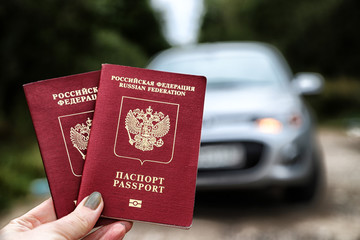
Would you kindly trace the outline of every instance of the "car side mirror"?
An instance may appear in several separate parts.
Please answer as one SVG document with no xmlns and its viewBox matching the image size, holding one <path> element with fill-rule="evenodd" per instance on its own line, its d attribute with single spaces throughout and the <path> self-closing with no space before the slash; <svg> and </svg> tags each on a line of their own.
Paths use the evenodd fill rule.
<svg viewBox="0 0 360 240">
<path fill-rule="evenodd" d="M 322 75 L 317 73 L 309 73 L 306 72 L 302 73 L 297 73 L 292 81 L 292 85 L 293 87 L 296 92 L 302 95 L 309 95 L 318 94 L 322 91 L 324 83 L 324 79 Z"/>
</svg>

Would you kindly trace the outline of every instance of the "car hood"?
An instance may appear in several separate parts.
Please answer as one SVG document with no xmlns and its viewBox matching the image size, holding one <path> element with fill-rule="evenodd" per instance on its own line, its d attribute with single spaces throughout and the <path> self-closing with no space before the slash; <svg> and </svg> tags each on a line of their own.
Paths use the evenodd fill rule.
<svg viewBox="0 0 360 240">
<path fill-rule="evenodd" d="M 238 88 L 216 89 L 208 88 L 206 93 L 205 102 L 204 119 L 222 115 L 226 116 L 231 115 L 241 115 L 247 118 L 268 117 L 274 117 L 280 114 L 286 114 L 290 112 L 299 111 L 300 101 L 297 96 L 290 92 L 286 92 L 286 89 L 282 89 L 267 87 L 244 87 L 242 88 Z"/>
</svg>

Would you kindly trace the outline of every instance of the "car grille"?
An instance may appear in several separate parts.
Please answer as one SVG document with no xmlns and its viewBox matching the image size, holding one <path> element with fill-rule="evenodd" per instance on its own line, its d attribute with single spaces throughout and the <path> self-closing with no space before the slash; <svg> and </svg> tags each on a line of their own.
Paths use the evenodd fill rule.
<svg viewBox="0 0 360 240">
<path fill-rule="evenodd" d="M 242 142 L 229 142 L 207 143 L 202 143 L 200 152 L 205 149 L 205 148 L 209 149 L 213 148 L 214 149 L 224 147 L 225 150 L 230 146 L 233 148 L 238 147 L 242 149 L 243 153 L 241 155 L 241 159 L 238 159 L 238 163 L 227 164 L 222 165 L 220 164 L 215 164 L 208 166 L 204 167 L 204 164 L 200 164 L 200 160 L 204 160 L 203 159 L 200 153 L 199 163 L 199 167 L 198 172 L 216 171 L 223 170 L 225 171 L 230 170 L 241 170 L 250 169 L 258 165 L 261 161 L 264 150 L 264 146 L 262 143 L 250 141 L 244 141 Z M 228 161 L 221 157 L 221 154 L 216 154 L 215 152 L 215 156 L 211 157 L 213 158 L 220 163 L 226 161 Z M 230 161 L 234 162 L 234 158 Z"/>
</svg>

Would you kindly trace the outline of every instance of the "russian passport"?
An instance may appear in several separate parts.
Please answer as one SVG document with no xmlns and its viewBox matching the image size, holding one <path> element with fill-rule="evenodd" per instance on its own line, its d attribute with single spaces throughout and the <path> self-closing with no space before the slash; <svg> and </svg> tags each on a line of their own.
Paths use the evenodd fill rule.
<svg viewBox="0 0 360 240">
<path fill-rule="evenodd" d="M 76 202 L 95 191 L 100 191 L 106 204 L 98 224 L 107 224 L 117 219 L 149 222 L 187 228 L 191 226 L 193 213 L 197 167 L 206 80 L 206 77 L 156 71 L 108 64 L 104 64 L 101 71 L 92 72 L 45 80 L 24 85 L 24 89 L 37 138 L 57 217 L 61 218 L 74 210 Z"/>
<path fill-rule="evenodd" d="M 98 191 L 102 194 L 105 204 L 102 214 L 102 218 L 150 222 L 160 224 L 188 228 L 192 225 L 198 159 L 206 82 L 206 77 L 165 72 L 108 64 L 102 64 L 99 88 L 81 183 L 78 199 L 79 202 L 94 191 Z"/>
<path fill-rule="evenodd" d="M 61 218 L 74 210 L 79 190 L 86 154 L 92 123 L 100 76 L 100 71 L 91 72 L 46 80 L 26 84 L 23 86 L 32 119 L 42 158 L 57 217 Z"/>
</svg>

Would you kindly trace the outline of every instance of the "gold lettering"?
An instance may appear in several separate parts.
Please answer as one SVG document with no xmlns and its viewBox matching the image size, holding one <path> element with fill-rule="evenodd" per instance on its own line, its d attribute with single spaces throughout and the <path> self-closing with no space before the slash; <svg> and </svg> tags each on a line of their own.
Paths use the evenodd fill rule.
<svg viewBox="0 0 360 240">
<path fill-rule="evenodd" d="M 148 86 L 147 91 L 159 93 L 168 94 L 179 96 L 185 96 L 186 94 L 186 92 L 182 91 L 173 90 L 169 90 L 162 88 L 149 87 Z"/>
<path fill-rule="evenodd" d="M 151 182 L 151 177 L 150 176 L 146 176 L 145 179 L 146 184 L 147 183 Z"/>
<path fill-rule="evenodd" d="M 70 104 L 73 105 L 71 104 L 76 104 L 75 99 L 73 98 L 70 99 Z M 68 100 L 67 98 L 66 100 Z"/>
<path fill-rule="evenodd" d="M 87 101 L 92 101 L 97 99 L 97 97 L 98 87 L 92 87 L 90 88 L 83 88 L 81 89 L 68 91 L 63 93 L 53 94 L 52 95 L 53 100 L 56 100 L 58 105 L 71 105 L 76 104 Z M 59 101 L 56 99 L 65 99 Z M 83 96 L 85 95 L 91 95 L 89 96 Z"/>
<path fill-rule="evenodd" d="M 143 179 L 144 175 L 139 175 L 138 174 L 137 181 L 142 182 L 143 182 Z"/>
<path fill-rule="evenodd" d="M 153 179 L 152 183 L 155 184 L 155 182 L 160 178 L 156 177 L 153 177 Z"/>
<path fill-rule="evenodd" d="M 132 174 L 131 173 L 130 178 L 133 182 L 134 180 L 135 182 L 135 178 L 136 174 Z"/>
<path fill-rule="evenodd" d="M 163 186 L 165 179 L 166 178 L 154 176 L 147 176 L 140 174 L 133 173 L 129 173 L 118 171 L 115 172 L 115 177 L 113 181 L 113 187 L 116 187 L 130 189 L 134 190 L 151 192 L 158 193 L 163 193 L 165 186 Z M 129 181 L 124 181 L 124 180 L 128 180 Z M 144 184 L 147 183 L 149 184 Z"/>
<path fill-rule="evenodd" d="M 113 187 L 116 187 L 117 184 L 119 184 L 119 180 L 114 179 L 114 182 Z"/>
<path fill-rule="evenodd" d="M 145 191 L 150 191 L 152 189 L 151 185 L 147 184 L 146 186 L 145 184 Z"/>
<path fill-rule="evenodd" d="M 81 90 L 76 90 L 75 93 L 76 96 L 78 96 L 82 95 Z"/>
<path fill-rule="evenodd" d="M 118 178 L 122 179 L 123 172 L 121 172 L 117 171 L 116 174 L 116 178 Z"/>
</svg>

